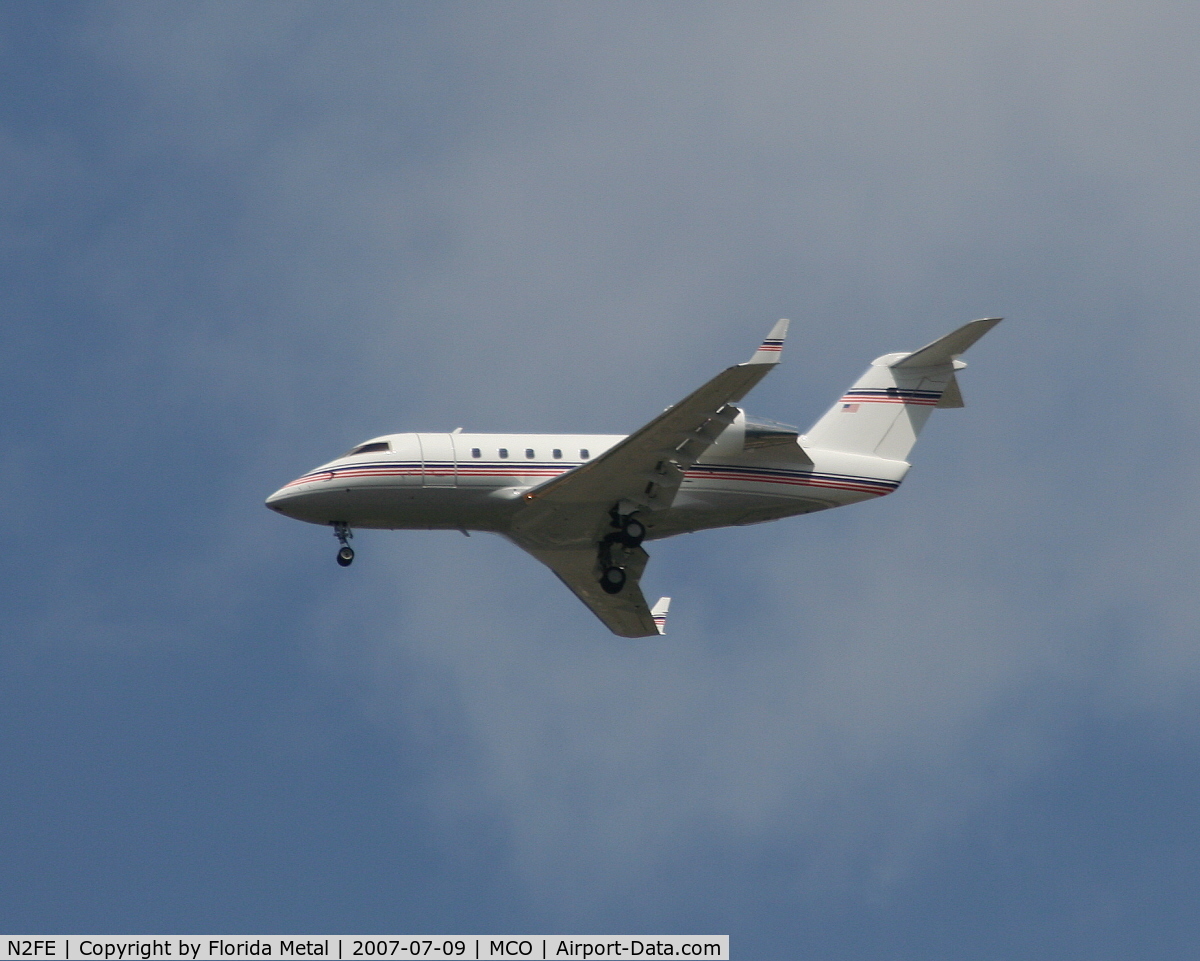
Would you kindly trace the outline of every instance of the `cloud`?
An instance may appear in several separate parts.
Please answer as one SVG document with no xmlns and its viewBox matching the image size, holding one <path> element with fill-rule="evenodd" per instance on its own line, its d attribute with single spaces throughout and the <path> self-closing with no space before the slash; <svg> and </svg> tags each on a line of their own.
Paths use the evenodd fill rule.
<svg viewBox="0 0 1200 961">
<path fill-rule="evenodd" d="M 677 912 L 688 898 L 754 902 L 765 877 L 786 877 L 784 900 L 839 890 L 891 891 L 938 870 L 946 840 L 1059 764 L 1081 716 L 1117 716 L 1194 731 L 1193 479 L 1194 231 L 1194 112 L 1179 91 L 1195 88 L 1194 18 L 1166 4 L 957 5 L 554 5 L 93 7 L 67 38 L 83 108 L 58 107 L 38 129 L 10 121 L 0 142 L 18 176 L 7 188 L 35 217 L 7 225 L 1 242 L 56 285 L 55 301 L 19 285 L 34 324 L 4 335 L 34 360 L 18 375 L 39 401 L 8 428 L 5 500 L 31 502 L 74 556 L 51 559 L 25 624 L 35 635 L 65 639 L 109 622 L 115 635 L 234 643 L 263 618 L 291 625 L 315 683 L 346 695 L 396 750 L 395 791 L 418 802 L 439 844 L 494 844 L 490 869 L 519 878 L 537 918 L 589 921 Z M 785 364 L 747 402 L 753 412 L 810 423 L 874 355 L 918 346 L 967 319 L 998 313 L 1010 318 L 967 357 L 966 410 L 935 415 L 904 489 L 881 502 L 760 528 L 713 532 L 654 546 L 648 584 L 675 597 L 670 636 L 656 643 L 614 641 L 545 571 L 498 539 L 414 532 L 364 535 L 350 588 L 312 566 L 335 546 L 326 533 L 281 524 L 258 504 L 279 483 L 365 437 L 397 429 L 629 431 L 750 348 L 779 315 L 795 320 Z M 680 865 L 712 856 L 730 867 L 738 895 L 683 880 Z M 85 461 L 51 482 L 50 447 L 70 441 Z M 154 549 L 116 556 L 104 547 L 131 529 Z M 51 585 L 69 600 L 45 611 Z"/>
</svg>

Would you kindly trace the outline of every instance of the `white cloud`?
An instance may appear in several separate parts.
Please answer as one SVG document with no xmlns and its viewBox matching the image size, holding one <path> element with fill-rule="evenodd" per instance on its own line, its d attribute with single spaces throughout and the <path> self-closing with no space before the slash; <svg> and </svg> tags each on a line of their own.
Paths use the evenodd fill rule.
<svg viewBox="0 0 1200 961">
<path fill-rule="evenodd" d="M 812 885 L 860 871 L 881 883 L 919 868 L 924 852 L 975 808 L 1054 761 L 1061 719 L 1091 697 L 1100 710 L 1161 712 L 1179 719 L 1200 678 L 1193 653 L 1191 401 L 1195 118 L 1184 92 L 1195 88 L 1194 20 L 1167 4 L 856 5 L 448 6 L 433 14 L 392 6 L 98 8 L 85 48 L 129 95 L 108 161 L 123 170 L 181 165 L 221 203 L 207 232 L 181 187 L 138 193 L 138 219 L 115 219 L 82 270 L 115 306 L 137 305 L 127 331 L 149 365 L 169 359 L 189 411 L 213 400 L 225 420 L 255 410 L 258 436 L 216 428 L 232 457 L 231 499 L 263 486 L 267 469 L 302 470 L 340 445 L 388 429 L 630 429 L 748 349 L 778 315 L 798 321 L 786 364 L 750 401 L 751 408 L 799 424 L 814 417 L 873 355 L 918 346 L 958 322 L 999 311 L 1011 318 L 968 357 L 967 411 L 936 415 L 907 487 L 882 503 L 751 531 L 719 532 L 656 547 L 649 581 L 676 595 L 671 636 L 652 645 L 611 640 L 546 572 L 497 541 L 422 534 L 374 535 L 354 572 L 368 568 L 343 666 L 334 668 L 348 593 L 313 602 L 307 645 L 318 669 L 362 692 L 363 710 L 433 757 L 424 790 L 451 830 L 483 811 L 503 810 L 518 866 L 545 904 L 631 899 L 687 850 L 729 845 L 750 863 L 776 845 L 815 852 L 798 871 Z M 246 583 L 254 564 L 209 546 L 215 584 Z M 265 526 L 247 534 L 240 504 L 213 508 L 220 531 L 266 546 Z M 1127 612 L 1111 640 L 1097 640 L 1111 611 Z M 122 426 L 133 435 L 154 417 L 148 411 Z M 313 530 L 314 552 L 333 543 Z"/>
</svg>

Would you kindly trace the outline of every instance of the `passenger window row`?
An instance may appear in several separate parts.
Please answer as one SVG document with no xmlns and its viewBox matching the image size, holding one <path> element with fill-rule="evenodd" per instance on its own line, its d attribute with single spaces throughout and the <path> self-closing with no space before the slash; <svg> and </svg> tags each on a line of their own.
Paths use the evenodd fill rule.
<svg viewBox="0 0 1200 961">
<path fill-rule="evenodd" d="M 502 459 L 506 459 L 510 456 L 507 448 L 498 448 L 498 456 Z M 471 457 L 477 459 L 482 457 L 482 453 L 480 448 L 471 448 Z M 590 458 L 590 453 L 588 449 L 580 449 L 579 455 L 581 460 L 586 460 Z M 525 449 L 525 457 L 528 459 L 534 459 L 536 454 L 534 449 Z M 561 459 L 563 455 L 561 449 L 553 449 L 552 453 L 553 459 Z"/>
</svg>

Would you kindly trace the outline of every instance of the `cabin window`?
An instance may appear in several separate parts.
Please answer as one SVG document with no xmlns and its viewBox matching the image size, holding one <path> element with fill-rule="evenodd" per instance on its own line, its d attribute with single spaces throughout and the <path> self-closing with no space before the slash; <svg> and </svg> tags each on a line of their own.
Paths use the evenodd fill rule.
<svg viewBox="0 0 1200 961">
<path fill-rule="evenodd" d="M 553 449 L 552 454 L 554 459 L 562 459 L 562 453 L 561 449 Z"/>
<path fill-rule="evenodd" d="M 472 458 L 481 458 L 481 450 L 478 448 L 472 448 L 471 453 Z"/>
<path fill-rule="evenodd" d="M 351 450 L 346 456 L 350 456 L 367 453 L 389 451 L 391 450 L 389 441 L 374 442 L 363 444 Z"/>
<path fill-rule="evenodd" d="M 535 455 L 534 449 L 526 449 L 525 453 L 526 459 L 534 459 Z"/>
<path fill-rule="evenodd" d="M 580 449 L 580 459 L 587 460 L 590 456 L 589 449 Z"/>
<path fill-rule="evenodd" d="M 505 448 L 500 448 L 498 452 L 500 458 L 504 459 L 508 457 L 508 450 Z"/>
</svg>

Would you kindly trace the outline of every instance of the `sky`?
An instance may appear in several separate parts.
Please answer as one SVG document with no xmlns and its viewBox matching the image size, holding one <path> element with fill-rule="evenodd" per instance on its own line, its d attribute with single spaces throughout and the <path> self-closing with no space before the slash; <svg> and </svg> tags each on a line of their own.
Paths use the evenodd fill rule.
<svg viewBox="0 0 1200 961">
<path fill-rule="evenodd" d="M 0 11 L 0 474 L 7 547 L 0 560 L 0 928 L 13 933 L 726 933 L 740 959 L 1169 958 L 1190 956 L 1200 932 L 1200 605 L 1196 380 L 1200 194 L 1200 9 L 1170 0 L 709 3 L 261 3 L 5 5 Z M 282 484 L 373 435 L 407 431 L 629 432 L 752 349 L 780 316 L 793 320 L 783 363 L 745 402 L 751 413 L 807 427 L 878 354 L 915 349 L 974 317 L 1007 318 L 966 356 L 965 410 L 935 411 L 896 495 L 839 511 L 653 543 L 645 593 L 674 597 L 666 638 L 615 639 L 541 566 L 497 537 L 442 532 L 359 532 L 355 566 L 339 569 L 330 533 L 265 511 L 262 500 Z"/>
</svg>

